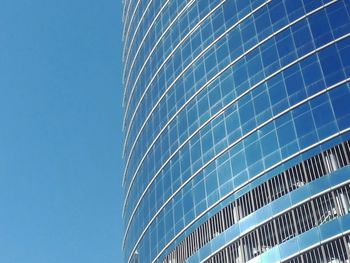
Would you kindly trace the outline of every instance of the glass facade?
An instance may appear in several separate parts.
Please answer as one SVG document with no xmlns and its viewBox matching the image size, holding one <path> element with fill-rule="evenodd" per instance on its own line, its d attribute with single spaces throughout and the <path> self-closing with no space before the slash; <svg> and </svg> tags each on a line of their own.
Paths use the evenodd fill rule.
<svg viewBox="0 0 350 263">
<path fill-rule="evenodd" d="M 345 262 L 350 260 L 350 169 L 350 1 L 346 0 L 124 0 L 124 51 L 123 55 L 124 109 L 124 150 L 125 170 L 123 176 L 124 201 L 123 214 L 125 229 L 123 240 L 124 262 L 266 262 Z"/>
</svg>

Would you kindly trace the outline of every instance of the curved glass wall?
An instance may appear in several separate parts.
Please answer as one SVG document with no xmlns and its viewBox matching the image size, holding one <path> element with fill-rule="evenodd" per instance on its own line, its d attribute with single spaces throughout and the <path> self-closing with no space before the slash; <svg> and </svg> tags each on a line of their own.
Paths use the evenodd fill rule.
<svg viewBox="0 0 350 263">
<path fill-rule="evenodd" d="M 286 197 L 281 195 L 261 201 L 258 196 L 271 196 L 270 182 L 282 174 L 290 192 L 308 189 L 308 184 L 322 182 L 318 177 L 329 174 L 349 164 L 350 155 L 347 142 L 350 137 L 350 16 L 350 2 L 345 0 L 129 0 L 124 2 L 124 73 L 124 150 L 125 170 L 123 176 L 124 196 L 123 216 L 125 227 L 123 246 L 125 262 L 183 262 L 204 253 L 215 239 L 242 221 L 253 227 L 254 221 L 260 210 Z M 234 257 L 243 263 L 256 257 L 241 252 Z M 242 237 L 239 249 L 243 251 L 250 241 Z M 288 241 L 280 240 L 264 250 L 274 249 Z M 219 213 L 221 217 L 231 214 L 224 222 L 213 218 Z M 249 202 L 239 198 L 250 192 Z M 277 232 L 271 228 L 269 234 L 278 236 Z M 214 228 L 211 222 L 223 222 Z M 295 180 L 295 176 L 303 177 L 305 181 Z M 216 251 L 207 261 L 214 260 Z M 292 260 L 299 260 L 296 255 Z"/>
</svg>

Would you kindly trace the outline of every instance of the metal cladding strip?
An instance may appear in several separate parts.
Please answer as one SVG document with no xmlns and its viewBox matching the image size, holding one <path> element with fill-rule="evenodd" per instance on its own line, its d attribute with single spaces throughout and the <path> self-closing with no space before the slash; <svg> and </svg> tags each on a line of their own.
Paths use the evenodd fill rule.
<svg viewBox="0 0 350 263">
<path fill-rule="evenodd" d="M 123 25 L 122 40 L 124 43 L 125 37 L 124 33 L 125 29 L 125 15 L 126 9 L 125 11 L 126 7 L 126 3 L 124 1 L 122 2 L 123 6 L 122 21 Z M 122 62 L 124 62 L 124 58 L 122 54 Z M 123 49 L 124 51 L 124 48 Z"/>
<path fill-rule="evenodd" d="M 350 179 L 349 179 L 342 182 L 332 186 L 331 187 L 327 189 L 310 196 L 289 207 L 288 207 L 276 214 L 275 214 L 271 217 L 265 220 L 260 222 L 252 228 L 242 233 L 238 236 L 231 240 L 223 246 L 213 252 L 201 261 L 201 262 L 205 262 L 206 261 L 210 258 L 236 241 L 242 237 L 252 232 L 259 227 L 288 212 L 310 201 L 330 192 L 347 185 L 350 183 Z M 316 180 L 312 182 L 316 182 L 318 180 Z M 258 211 L 257 209 L 255 212 Z"/>
<path fill-rule="evenodd" d="M 186 139 L 171 155 L 163 164 L 158 170 L 148 185 L 143 192 L 146 192 L 152 183 L 159 174 L 160 172 L 165 166 L 186 143 L 191 139 L 202 129 L 210 122 L 214 119 L 218 117 L 219 115 L 223 114 L 226 109 L 231 106 L 244 96 L 262 84 L 280 73 L 290 67 L 298 63 L 306 58 L 335 43 L 332 41 L 323 46 L 316 49 L 308 53 L 278 70 L 257 83 L 243 93 L 238 96 L 226 105 L 220 110 L 212 116 L 206 121 Z M 141 160 L 139 165 L 136 170 L 127 192 L 126 197 L 124 201 L 123 210 L 122 214 L 124 215 L 124 211 L 126 206 L 128 196 L 137 174 L 149 150 L 150 152 L 151 146 Z M 336 42 L 341 40 L 347 38 L 350 34 L 348 34 L 336 40 Z M 145 193 L 140 196 L 142 197 Z M 137 204 L 135 210 L 138 206 Z M 157 137 L 155 140 L 159 138 Z M 175 116 L 176 118 L 176 113 Z"/>
<path fill-rule="evenodd" d="M 153 19 L 142 39 L 139 45 L 138 46 L 137 52 L 135 53 L 134 60 L 136 59 L 137 55 L 149 33 L 158 19 L 162 14 L 165 8 L 167 7 L 170 0 L 166 0 L 165 2 L 156 15 Z M 134 46 L 134 41 L 137 34 L 143 21 L 144 17 L 146 14 L 146 12 L 153 0 L 151 0 L 147 6 L 141 18 L 138 23 L 137 27 L 134 31 L 133 36 L 130 42 L 125 47 L 128 49 L 125 61 L 127 66 L 129 59 L 130 54 L 133 44 Z M 126 72 L 126 68 L 124 68 L 123 73 L 123 79 L 125 78 Z M 132 67 L 131 65 L 129 72 L 131 72 Z M 128 86 L 129 81 L 127 80 L 126 82 Z M 129 77 L 131 73 L 127 75 L 129 79 Z"/>
<path fill-rule="evenodd" d="M 228 32 L 232 30 L 241 23 L 248 17 L 256 12 L 264 6 L 273 0 L 267 0 L 266 2 L 241 19 L 232 26 L 222 34 L 216 39 L 208 46 L 193 60 L 191 62 L 187 67 L 181 74 L 181 75 L 191 66 L 207 51 L 213 46 L 222 38 L 227 35 Z M 160 98 L 152 109 L 149 114 L 146 118 L 137 135 L 131 148 L 130 153 L 127 160 L 123 177 L 123 186 L 124 184 L 124 180 L 128 166 L 129 160 L 131 156 L 131 152 L 132 152 L 148 120 L 161 101 L 166 95 L 172 87 L 175 82 L 178 78 L 168 87 L 168 88 Z M 181 107 L 167 123 L 159 133 L 158 135 L 164 131 L 167 125 L 176 117 L 183 107 Z M 125 137 L 124 145 L 123 150 L 123 157 L 125 154 L 125 149 L 127 142 L 129 133 L 131 128 L 131 123 L 128 128 L 128 131 Z M 184 105 L 188 105 L 193 98 L 193 95 Z M 137 109 L 139 106 L 140 102 L 143 98 L 145 94 L 144 92 L 136 108 Z M 135 116 L 137 110 L 135 110 L 134 114 L 131 119 L 130 124 Z M 210 79 L 204 86 L 207 84 L 212 81 Z M 154 80 L 152 79 L 150 83 Z M 148 89 L 149 87 L 145 88 Z"/>
<path fill-rule="evenodd" d="M 206 163 L 201 167 L 180 186 L 177 189 L 163 204 L 157 211 L 147 225 L 141 235 L 140 239 L 144 234 L 151 224 L 162 210 L 171 200 L 176 194 L 180 191 L 197 175 L 202 171 L 211 163 L 233 147 L 248 137 L 255 132 L 287 113 L 303 104 L 308 102 L 313 99 L 348 82 L 350 82 L 350 77 L 331 86 L 326 88 L 319 92 L 297 103 L 292 106 L 269 119 L 256 127 L 229 145 L 219 153 L 213 157 Z M 146 191 L 145 191 L 139 200 L 133 211 L 132 215 L 129 220 L 127 226 L 124 236 L 123 241 L 123 248 L 124 246 L 125 240 L 135 213 L 141 201 L 144 196 Z M 248 180 L 244 183 L 242 187 L 254 180 L 262 174 L 260 172 L 258 175 Z M 283 163 L 284 161 L 276 163 L 279 165 Z M 262 173 L 264 173 L 269 169 L 267 169 Z M 300 154 L 299 151 L 296 155 Z M 240 189 L 241 187 L 237 187 L 238 188 Z"/>
<path fill-rule="evenodd" d="M 155 175 L 151 182 L 156 178 L 160 170 L 164 168 L 164 167 L 170 160 L 185 144 L 209 122 L 221 114 L 230 106 L 242 97 L 266 81 L 278 74 L 282 71 L 291 66 L 299 62 L 309 56 L 314 54 L 319 51 L 333 44 L 333 40 L 325 45 L 318 48 L 314 50 L 294 61 L 278 70 L 269 76 L 259 82 L 253 86 L 233 100 L 210 118 L 204 123 L 184 141 L 164 163 Z M 143 162 L 146 156 L 155 142 L 159 137 L 160 135 L 167 127 L 170 123 L 187 105 L 194 97 L 205 88 L 220 75 L 232 65 L 236 61 L 233 61 L 215 76 L 200 88 L 189 100 L 189 101 L 178 110 L 163 128 L 154 140 L 150 146 L 141 160 L 134 174 L 127 192 L 123 207 L 123 215 L 124 213 L 124 209 L 126 204 L 126 200 L 129 194 L 130 189 Z M 349 36 L 349 34 L 341 37 L 337 39 L 334 43 L 343 39 Z M 124 174 L 124 180 L 126 175 Z M 123 179 L 123 184 L 125 183 Z"/>
<path fill-rule="evenodd" d="M 291 255 L 279 261 L 281 263 L 286 262 L 292 259 L 297 256 L 301 255 L 313 249 L 321 246 L 322 245 L 332 241 L 341 237 L 346 236 L 350 234 L 350 229 L 346 230 L 329 238 L 319 241 L 318 241 L 314 244 L 303 249 L 298 252 Z M 254 258 L 250 260 L 247 262 L 255 262 L 256 258 Z M 265 252 L 264 253 L 258 256 L 259 257 L 261 257 Z M 345 215 L 346 216 L 341 216 L 343 217 L 347 216 Z M 304 233 L 306 233 L 305 231 Z M 303 235 L 302 233 L 301 235 Z"/>
<path fill-rule="evenodd" d="M 140 77 L 148 61 L 158 45 L 163 39 L 165 35 L 171 28 L 178 18 L 183 15 L 183 14 L 195 1 L 196 0 L 192 0 L 186 4 L 177 15 L 171 22 L 162 34 L 158 39 L 149 53 L 140 70 L 132 88 L 129 97 L 123 121 L 123 131 L 125 128 L 125 116 L 129 107 L 130 99 L 131 98 L 135 88 L 136 84 L 136 83 Z M 143 45 L 147 35 L 148 35 L 151 28 L 151 25 L 140 43 L 133 59 L 127 78 L 125 87 L 127 87 L 128 86 L 132 70 L 139 52 L 140 52 L 141 48 Z M 125 103 L 126 95 L 124 92 L 123 103 Z M 125 77 L 125 70 L 124 68 L 123 77 L 123 81 Z M 168 4 L 169 0 L 165 3 Z M 156 21 L 154 19 L 154 21 L 152 23 Z"/>
<path fill-rule="evenodd" d="M 123 129 L 125 129 L 126 114 L 128 112 L 132 96 L 134 92 L 139 79 L 141 76 L 145 67 L 159 44 L 180 16 L 193 4 L 195 0 L 193 0 L 187 4 L 173 20 L 166 29 L 163 33 L 158 39 L 149 53 L 142 66 L 135 80 L 129 96 L 125 113 L 123 120 Z M 202 23 L 214 12 L 227 0 L 221 0 L 221 2 L 212 10 L 195 25 L 187 34 L 176 46 L 160 66 L 156 72 L 151 79 L 144 92 L 146 91 L 153 82 L 162 68 L 175 52 L 181 45 L 193 32 L 199 28 L 201 23 Z M 134 57 L 132 64 L 129 71 L 127 80 L 125 85 L 129 84 L 130 77 L 132 70 L 132 68 L 134 65 L 142 43 L 143 46 L 143 40 L 140 45 L 138 50 Z M 142 94 L 140 101 L 143 97 Z M 125 94 L 124 99 L 125 101 Z"/>
<path fill-rule="evenodd" d="M 265 170 L 241 185 L 217 201 L 209 207 L 194 219 L 184 228 L 170 241 L 169 241 L 152 262 L 152 263 L 156 261 L 165 250 L 182 234 L 199 219 L 206 214 L 213 208 L 218 205 L 223 201 L 233 194 L 241 189 L 245 186 L 258 178 L 264 174 L 270 171 L 288 161 L 310 150 L 315 147 L 316 147 L 333 139 L 346 133 L 350 132 L 350 127 L 349 127 L 326 138 L 314 144 L 309 146 L 290 156 L 286 158 L 272 166 L 266 169 Z M 141 236 L 138 242 L 135 246 L 128 260 L 130 263 L 131 256 L 134 252 L 139 242 L 143 236 Z M 143 233 L 147 231 L 143 231 Z"/>
</svg>

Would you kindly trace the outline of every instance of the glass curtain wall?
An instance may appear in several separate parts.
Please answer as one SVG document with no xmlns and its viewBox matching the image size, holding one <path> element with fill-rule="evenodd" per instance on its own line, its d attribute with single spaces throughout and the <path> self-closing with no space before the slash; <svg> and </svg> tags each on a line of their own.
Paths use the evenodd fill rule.
<svg viewBox="0 0 350 263">
<path fill-rule="evenodd" d="M 124 0 L 123 62 L 124 108 L 123 132 L 124 136 L 123 155 L 125 166 L 123 177 L 124 200 L 123 207 L 124 232 L 123 239 L 124 262 L 256 262 L 313 262 L 319 260 L 326 262 L 345 262 L 349 260 L 349 237 L 348 228 L 349 194 L 350 84 L 350 1 L 346 0 Z M 338 224 L 337 231 L 322 239 L 329 224 Z"/>
</svg>

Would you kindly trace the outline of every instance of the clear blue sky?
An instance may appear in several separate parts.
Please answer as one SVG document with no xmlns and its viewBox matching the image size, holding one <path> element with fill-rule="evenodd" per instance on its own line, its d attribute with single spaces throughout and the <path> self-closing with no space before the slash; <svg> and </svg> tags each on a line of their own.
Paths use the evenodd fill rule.
<svg viewBox="0 0 350 263">
<path fill-rule="evenodd" d="M 0 263 L 98 263 L 121 262 L 121 225 L 120 212 L 122 203 L 120 185 L 122 172 L 121 149 L 122 140 L 121 129 L 122 110 L 121 105 L 121 12 L 122 5 L 120 0 L 0 0 Z"/>
</svg>

